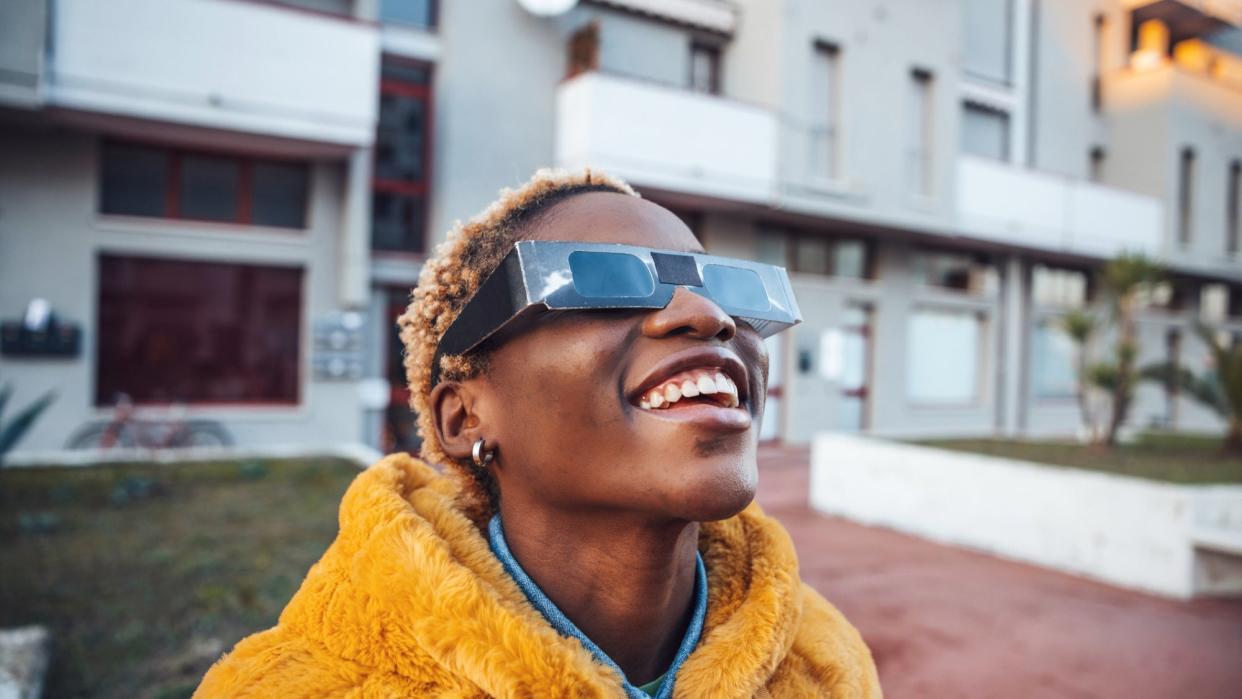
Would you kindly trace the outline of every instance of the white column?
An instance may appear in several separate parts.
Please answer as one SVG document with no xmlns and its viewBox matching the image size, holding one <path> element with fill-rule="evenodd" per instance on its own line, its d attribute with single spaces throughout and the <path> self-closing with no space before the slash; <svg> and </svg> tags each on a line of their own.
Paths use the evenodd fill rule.
<svg viewBox="0 0 1242 699">
<path fill-rule="evenodd" d="M 339 302 L 343 309 L 362 309 L 367 305 L 369 297 L 369 278 L 372 148 L 366 147 L 354 150 L 350 155 L 346 165 L 340 241 Z"/>
<path fill-rule="evenodd" d="M 997 360 L 999 394 L 997 404 L 997 428 L 1001 435 L 1008 436 L 1017 436 L 1025 430 L 1024 410 L 1027 357 L 1026 308 L 1026 265 L 1020 255 L 1012 254 L 1004 260 L 999 336 L 1000 344 Z"/>
</svg>

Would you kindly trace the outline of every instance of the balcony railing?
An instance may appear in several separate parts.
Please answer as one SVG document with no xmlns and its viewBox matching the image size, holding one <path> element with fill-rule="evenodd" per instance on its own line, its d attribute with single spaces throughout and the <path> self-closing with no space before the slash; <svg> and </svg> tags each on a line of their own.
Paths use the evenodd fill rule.
<svg viewBox="0 0 1242 699">
<path fill-rule="evenodd" d="M 771 198 L 776 177 L 776 117 L 766 109 L 706 94 L 592 71 L 566 81 L 557 90 L 556 161 L 564 167 L 596 166 L 614 172 L 639 185 L 681 192 L 745 201 L 766 202 Z"/>
<path fill-rule="evenodd" d="M 345 18 L 298 11 L 275 4 L 226 0 L 59 0 L 52 4 L 51 69 L 47 84 L 48 104 L 86 112 L 347 145 L 368 145 L 374 137 L 379 48 L 377 27 Z"/>
<path fill-rule="evenodd" d="M 963 155 L 958 157 L 957 178 L 958 223 L 964 236 L 1026 248 L 1046 250 L 1107 259 L 1125 251 L 1158 255 L 1162 246 L 1163 204 L 1157 199 L 1110 187 L 1017 167 L 989 159 Z"/>
</svg>

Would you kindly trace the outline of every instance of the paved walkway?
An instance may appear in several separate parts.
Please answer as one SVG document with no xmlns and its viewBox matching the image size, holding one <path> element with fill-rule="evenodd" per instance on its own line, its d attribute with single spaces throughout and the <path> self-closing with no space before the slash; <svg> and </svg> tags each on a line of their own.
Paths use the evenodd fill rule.
<svg viewBox="0 0 1242 699">
<path fill-rule="evenodd" d="M 1242 601 L 1210 600 L 1180 602 L 1128 591 L 1084 579 L 817 514 L 807 507 L 809 454 L 806 449 L 761 448 L 759 502 L 790 530 L 800 555 L 802 577 L 838 606 L 859 628 L 874 653 L 887 699 L 922 697 L 1042 697 L 1153 699 L 1186 698 L 1242 698 Z"/>
</svg>

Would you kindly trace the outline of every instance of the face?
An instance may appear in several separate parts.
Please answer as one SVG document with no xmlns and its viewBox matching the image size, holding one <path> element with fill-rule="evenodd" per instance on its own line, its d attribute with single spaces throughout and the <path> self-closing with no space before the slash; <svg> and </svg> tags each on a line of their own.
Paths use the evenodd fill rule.
<svg viewBox="0 0 1242 699">
<path fill-rule="evenodd" d="M 669 305 L 661 310 L 573 311 L 545 314 L 504 337 L 491 351 L 486 374 L 462 383 L 461 388 L 478 433 L 498 449 L 491 470 L 499 482 L 502 500 L 546 507 L 603 509 L 692 521 L 718 520 L 736 514 L 753 499 L 757 482 L 756 445 L 767 380 L 767 357 L 763 341 L 751 327 L 726 315 L 716 304 L 686 289 L 678 289 Z M 534 239 L 618 243 L 689 252 L 704 251 L 687 227 L 669 211 L 651 202 L 616 193 L 592 192 L 571 197 L 549 209 L 528 237 Z M 725 382 L 735 383 L 739 405 L 733 407 Z"/>
</svg>

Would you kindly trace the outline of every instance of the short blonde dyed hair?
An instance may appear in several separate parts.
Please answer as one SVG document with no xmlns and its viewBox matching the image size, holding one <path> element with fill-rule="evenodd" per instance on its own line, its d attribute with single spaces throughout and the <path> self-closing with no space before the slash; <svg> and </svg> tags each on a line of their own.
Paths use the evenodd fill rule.
<svg viewBox="0 0 1242 699">
<path fill-rule="evenodd" d="M 405 352 L 404 365 L 410 394 L 410 407 L 416 412 L 423 460 L 445 466 L 464 481 L 460 490 L 467 512 L 479 522 L 497 507 L 498 490 L 490 475 L 465 460 L 454 459 L 445 452 L 437 434 L 429 399 L 433 387 L 433 361 L 439 340 L 464 307 L 513 246 L 554 204 L 581 193 L 600 191 L 639 196 L 626 182 L 605 173 L 588 169 L 579 171 L 540 169 L 521 187 L 502 189 L 494 202 L 463 225 L 459 220 L 424 265 L 406 311 L 397 320 Z M 445 355 L 440 358 L 439 382 L 466 380 L 487 370 L 487 353 L 477 351 L 467 355 Z"/>
</svg>

